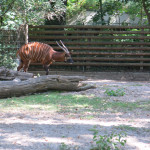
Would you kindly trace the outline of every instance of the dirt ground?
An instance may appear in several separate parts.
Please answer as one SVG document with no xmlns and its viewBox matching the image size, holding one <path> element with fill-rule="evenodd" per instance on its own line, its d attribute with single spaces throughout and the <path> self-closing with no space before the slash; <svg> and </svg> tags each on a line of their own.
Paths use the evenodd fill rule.
<svg viewBox="0 0 150 150">
<path fill-rule="evenodd" d="M 105 111 L 100 114 L 96 117 L 91 119 L 80 118 L 78 114 L 71 117 L 66 113 L 62 113 L 42 111 L 37 112 L 29 111 L 25 111 L 9 110 L 4 112 L 0 112 L 0 150 L 71 150 L 90 150 L 93 144 L 93 133 L 92 129 L 97 129 L 102 136 L 106 133 L 111 133 L 111 131 L 116 131 L 118 132 L 124 130 L 128 136 L 126 138 L 127 142 L 124 148 L 126 150 L 150 150 L 150 110 L 144 109 L 138 109 L 138 110 L 118 112 L 113 112 Z M 90 89 L 85 91 L 77 92 L 69 92 L 69 94 L 76 94 L 94 96 L 102 98 L 108 100 L 106 101 L 140 102 L 144 105 L 146 103 L 150 100 L 150 82 L 141 82 L 121 81 L 92 79 L 84 82 L 95 85 L 97 87 L 94 89 Z M 122 96 L 108 96 L 105 92 L 107 88 L 115 90 L 116 89 L 124 89 L 126 95 Z M 68 94 L 67 92 L 62 94 Z"/>
</svg>

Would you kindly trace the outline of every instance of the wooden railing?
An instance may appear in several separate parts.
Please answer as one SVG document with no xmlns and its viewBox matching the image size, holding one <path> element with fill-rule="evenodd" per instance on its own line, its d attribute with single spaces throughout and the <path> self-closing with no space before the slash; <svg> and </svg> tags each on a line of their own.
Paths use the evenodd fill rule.
<svg viewBox="0 0 150 150">
<path fill-rule="evenodd" d="M 149 69 L 150 65 L 150 26 L 78 26 L 68 25 L 64 26 L 56 25 L 49 26 L 29 26 L 29 41 L 37 41 L 49 44 L 56 50 L 60 50 L 56 43 L 56 41 L 62 40 L 71 52 L 72 53 L 72 57 L 75 62 L 73 65 L 61 62 L 57 62 L 52 65 L 55 66 L 61 66 L 58 68 L 64 68 L 67 66 L 70 68 L 78 68 L 85 70 L 85 69 L 92 70 L 95 66 L 96 70 L 100 70 L 105 67 L 105 68 L 109 66 L 112 67 L 120 67 L 123 71 L 124 67 L 131 69 L 141 70 L 145 69 Z M 37 63 L 33 65 L 38 65 Z"/>
</svg>

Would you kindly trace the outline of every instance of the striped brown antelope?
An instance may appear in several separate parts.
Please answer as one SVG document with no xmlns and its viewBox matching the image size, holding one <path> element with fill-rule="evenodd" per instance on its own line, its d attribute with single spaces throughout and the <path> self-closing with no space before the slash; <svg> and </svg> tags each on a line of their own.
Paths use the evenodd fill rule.
<svg viewBox="0 0 150 150">
<path fill-rule="evenodd" d="M 61 40 L 60 39 L 60 44 L 61 42 L 62 46 L 57 42 L 56 42 L 58 45 L 64 52 L 59 52 L 55 51 L 52 47 L 46 44 L 37 42 L 34 42 L 23 45 L 17 52 L 16 54 L 19 59 L 20 63 L 18 67 L 17 66 L 17 71 L 19 71 L 22 67 L 25 73 L 26 71 L 27 73 L 28 68 L 30 64 L 30 63 L 35 62 L 40 62 L 43 66 L 44 70 L 46 71 L 46 75 L 48 75 L 49 71 L 48 67 L 54 62 L 57 61 L 63 62 L 64 61 L 71 63 L 73 63 L 73 61 L 71 57 L 70 53 L 66 46 L 65 46 Z"/>
</svg>

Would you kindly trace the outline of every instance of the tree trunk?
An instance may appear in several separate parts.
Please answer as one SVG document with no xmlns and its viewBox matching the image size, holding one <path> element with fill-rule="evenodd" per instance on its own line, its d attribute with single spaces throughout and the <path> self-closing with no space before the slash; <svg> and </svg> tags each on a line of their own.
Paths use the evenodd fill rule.
<svg viewBox="0 0 150 150">
<path fill-rule="evenodd" d="M 91 88 L 96 88 L 93 86 L 89 85 L 79 82 L 85 80 L 86 80 L 86 78 L 81 76 L 68 76 L 50 75 L 46 75 L 48 76 L 43 76 L 36 78 L 31 78 L 27 80 L 23 81 L 16 82 L 14 81 L 0 81 L 0 98 L 6 98 L 16 96 L 20 96 L 33 93 L 47 91 L 51 90 L 68 91 L 78 91 L 85 90 Z"/>
<path fill-rule="evenodd" d="M 25 44 L 28 44 L 28 24 L 25 24 Z"/>
<path fill-rule="evenodd" d="M 30 78 L 33 78 L 33 73 L 29 73 L 16 71 L 8 69 L 7 69 L 4 67 L 0 67 L 0 80 L 15 80 L 13 79 L 17 78 L 21 80 L 26 80 Z"/>
<path fill-rule="evenodd" d="M 146 13 L 149 25 L 150 25 L 150 5 L 149 7 L 150 4 L 145 0 L 142 0 L 143 7 L 145 12 Z M 145 3 L 147 2 L 147 4 Z"/>
<path fill-rule="evenodd" d="M 100 8 L 101 21 L 102 23 L 100 24 L 104 25 L 105 24 L 104 19 L 103 11 L 102 0 L 99 0 L 100 5 L 99 10 Z"/>
</svg>

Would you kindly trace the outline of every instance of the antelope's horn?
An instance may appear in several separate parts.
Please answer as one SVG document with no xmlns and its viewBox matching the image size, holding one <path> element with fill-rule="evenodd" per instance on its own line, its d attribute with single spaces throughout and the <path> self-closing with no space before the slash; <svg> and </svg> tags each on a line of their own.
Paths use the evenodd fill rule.
<svg viewBox="0 0 150 150">
<path fill-rule="evenodd" d="M 56 40 L 57 45 L 67 53 L 68 53 L 64 47 L 60 46 L 60 45 Z"/>
<path fill-rule="evenodd" d="M 60 41 L 61 43 L 67 52 L 69 53 L 69 50 L 68 49 L 60 39 Z"/>
</svg>

